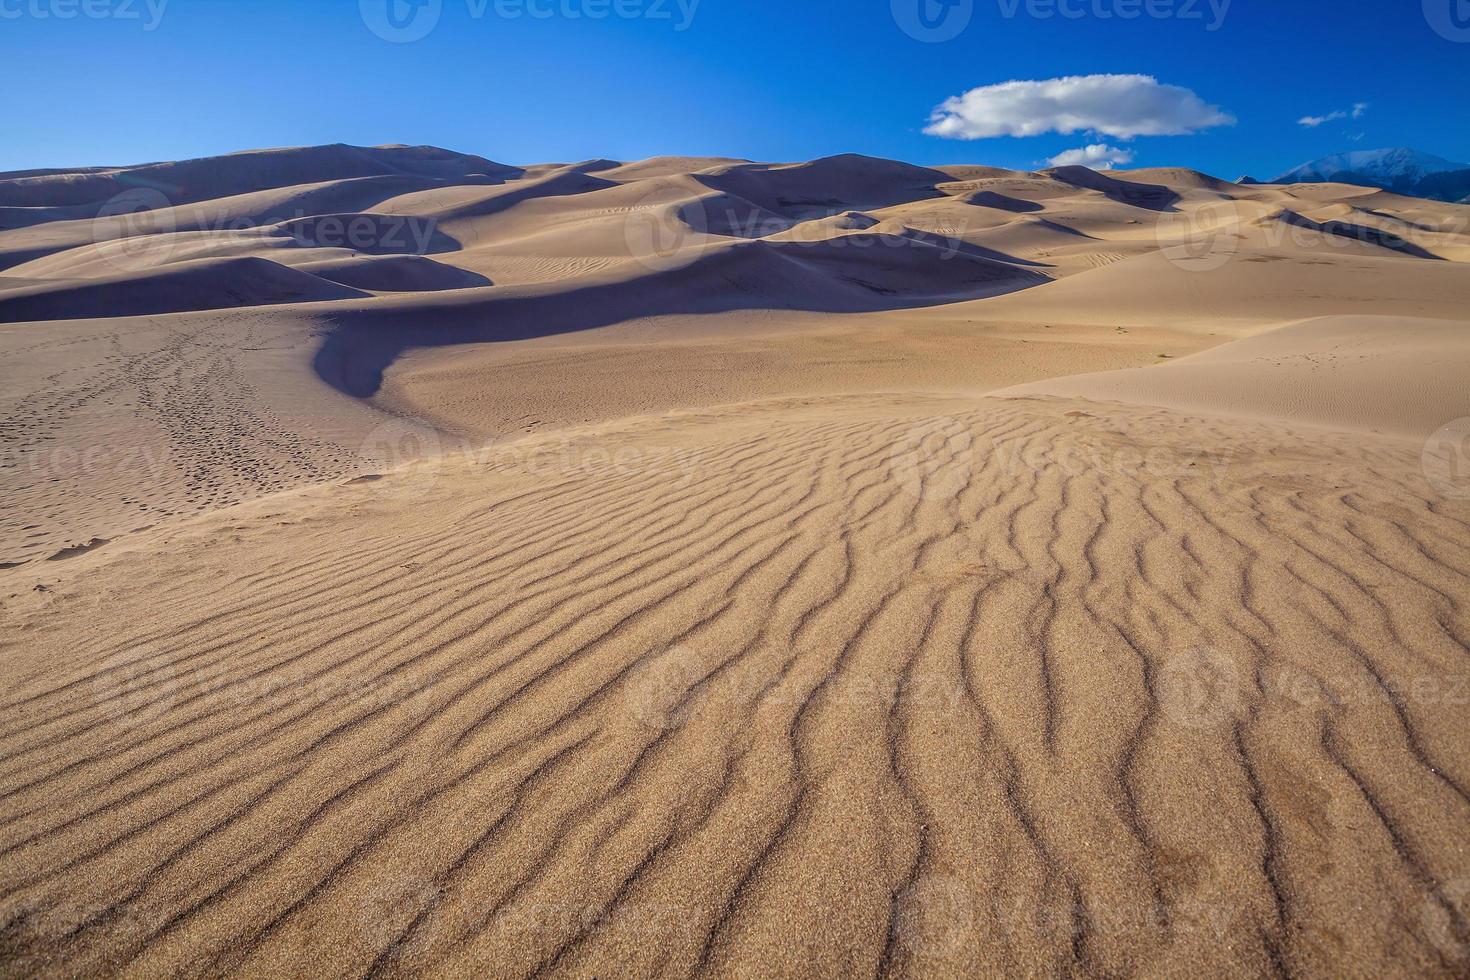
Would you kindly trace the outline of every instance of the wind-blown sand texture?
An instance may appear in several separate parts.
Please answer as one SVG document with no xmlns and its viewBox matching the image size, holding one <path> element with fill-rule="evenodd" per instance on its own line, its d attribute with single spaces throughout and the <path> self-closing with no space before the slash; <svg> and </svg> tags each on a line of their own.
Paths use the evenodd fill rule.
<svg viewBox="0 0 1470 980">
<path fill-rule="evenodd" d="M 1437 429 L 1470 414 L 1470 210 L 1339 185 L 1233 186 L 1190 171 L 927 169 L 851 156 L 786 167 L 687 158 L 514 168 L 431 148 L 319 147 L 127 169 L 0 176 L 0 493 L 0 665 L 0 974 L 19 976 L 517 976 L 1466 975 L 1470 963 L 1470 479 Z M 107 201 L 141 186 L 174 205 L 119 219 Z"/>
</svg>

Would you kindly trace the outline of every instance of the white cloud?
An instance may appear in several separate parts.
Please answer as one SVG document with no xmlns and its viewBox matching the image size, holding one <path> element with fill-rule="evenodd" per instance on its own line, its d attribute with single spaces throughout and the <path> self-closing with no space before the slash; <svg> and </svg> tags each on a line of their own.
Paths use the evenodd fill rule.
<svg viewBox="0 0 1470 980">
<path fill-rule="evenodd" d="M 1316 128 L 1326 123 L 1350 118 L 1359 119 L 1364 116 L 1370 104 L 1364 102 L 1359 102 L 1354 104 L 1351 110 L 1336 110 L 1321 116 L 1305 116 L 1298 120 L 1299 125 L 1310 128 Z"/>
<path fill-rule="evenodd" d="M 1071 166 L 1078 165 L 1096 169 L 1128 164 L 1134 161 L 1135 155 L 1133 151 L 1110 146 L 1105 144 L 1093 144 L 1082 148 L 1066 150 L 1047 161 L 1052 166 Z"/>
<path fill-rule="evenodd" d="M 977 88 L 946 100 L 932 112 L 926 134 L 955 139 L 976 139 L 1000 136 L 1033 136 L 1051 132 L 1067 134 L 1085 130 L 1123 139 L 1154 135 L 1183 135 L 1214 126 L 1234 124 L 1234 116 L 1206 103 L 1188 88 L 1159 83 L 1154 77 L 1143 75 L 1088 75 L 1036 81 L 1013 81 Z"/>
<path fill-rule="evenodd" d="M 1328 122 L 1339 120 L 1347 118 L 1347 114 L 1342 111 L 1335 111 L 1323 116 L 1306 116 L 1298 120 L 1299 125 L 1310 128 L 1316 128 Z"/>
</svg>

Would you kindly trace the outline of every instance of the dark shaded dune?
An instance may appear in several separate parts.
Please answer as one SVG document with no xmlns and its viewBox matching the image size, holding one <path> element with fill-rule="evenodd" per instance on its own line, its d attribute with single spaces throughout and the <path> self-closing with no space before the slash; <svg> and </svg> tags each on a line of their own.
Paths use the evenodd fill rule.
<svg viewBox="0 0 1470 980">
<path fill-rule="evenodd" d="M 597 158 L 567 165 L 564 169 L 570 172 L 583 173 L 592 173 L 613 170 L 624 165 L 624 162 L 602 158 Z"/>
<path fill-rule="evenodd" d="M 385 369 L 407 349 L 469 343 L 519 340 L 596 328 L 640 317 L 769 309 L 850 313 L 928 306 L 1006 293 L 1051 281 L 1042 274 L 910 237 L 871 235 L 811 243 L 755 241 L 714 247 L 681 267 L 615 283 L 570 289 L 557 285 L 468 293 L 453 297 L 427 297 L 408 308 L 389 302 L 342 306 L 323 311 L 333 328 L 313 362 L 319 375 L 333 387 L 357 397 L 368 397 L 377 392 Z"/>
<path fill-rule="evenodd" d="M 482 287 L 494 284 L 485 276 L 438 262 L 420 255 L 410 254 L 352 258 L 306 263 L 295 266 L 298 270 L 345 286 L 372 291 L 433 291 Z"/>
<path fill-rule="evenodd" d="M 751 202 L 767 210 L 796 218 L 821 217 L 842 210 L 870 210 L 944 195 L 935 186 L 953 180 L 943 172 L 887 160 L 851 154 L 820 159 L 804 164 L 789 166 L 743 165 L 694 176 L 701 184 Z"/>
<path fill-rule="evenodd" d="M 757 239 L 784 232 L 797 223 L 794 219 L 772 211 L 737 195 L 722 192 L 703 196 L 677 208 L 677 218 L 692 230 L 703 234 L 750 239 Z"/>
<path fill-rule="evenodd" d="M 144 188 L 161 193 L 177 205 L 267 189 L 359 177 L 394 175 L 447 179 L 480 176 L 507 180 L 521 171 L 485 159 L 438 148 L 398 146 L 360 147 L 338 144 L 327 146 L 258 150 L 178 162 L 149 164 L 107 171 L 85 170 L 39 176 L 10 177 L 0 173 L 0 206 L 44 207 L 100 203 L 126 190 Z"/>
<path fill-rule="evenodd" d="M 1330 220 L 1322 224 L 1322 230 L 1326 233 L 1350 240 L 1362 242 L 1414 257 L 1439 260 L 1440 257 L 1388 230 L 1368 225 L 1336 220 Z"/>
<path fill-rule="evenodd" d="M 619 187 L 616 183 L 573 170 L 553 173 L 543 178 L 514 181 L 476 195 L 474 199 L 416 212 L 421 216 L 444 222 L 492 216 L 531 200 L 588 194 Z"/>
<path fill-rule="evenodd" d="M 139 274 L 84 280 L 61 280 L 42 286 L 32 286 L 0 294 L 0 322 L 16 322 L 133 316 L 292 303 L 308 303 L 364 298 L 365 293 L 261 258 L 233 258 L 181 263 Z"/>
<path fill-rule="evenodd" d="M 988 190 L 971 193 L 963 198 L 964 202 L 975 206 L 993 208 L 1018 213 L 1030 213 L 1043 210 L 1043 205 Z"/>
<path fill-rule="evenodd" d="M 1382 248 L 1412 257 L 1436 260 L 1440 257 L 1384 228 L 1335 219 L 1320 222 L 1288 208 L 1284 208 L 1279 211 L 1257 220 L 1255 224 L 1260 227 L 1269 227 L 1277 223 Z"/>
<path fill-rule="evenodd" d="M 460 243 L 437 228 L 432 222 L 418 221 L 409 216 L 365 213 L 312 215 L 283 222 L 271 229 L 273 233 L 286 236 L 302 248 L 347 248 L 359 253 L 373 255 L 434 254 L 460 250 Z"/>
<path fill-rule="evenodd" d="M 1173 206 L 1181 199 L 1180 195 L 1166 186 L 1120 180 L 1081 166 L 1065 166 L 1039 172 L 1052 179 L 1074 187 L 1096 191 L 1117 202 L 1153 211 L 1170 212 L 1178 210 Z"/>
<path fill-rule="evenodd" d="M 140 235 L 198 231 L 226 233 L 233 230 L 255 228 L 310 216 L 371 211 L 376 205 L 403 195 L 449 185 L 437 178 L 413 176 L 386 176 L 347 179 L 319 184 L 273 189 L 153 210 L 130 211 L 128 202 L 118 202 L 100 209 L 94 206 L 46 211 L 55 215 L 30 227 L 0 233 L 0 270 L 89 244 Z M 145 208 L 158 201 L 151 195 L 140 195 L 135 203 Z M 470 178 L 455 184 L 491 183 L 489 178 Z"/>
<path fill-rule="evenodd" d="M 15 207 L 0 207 L 0 235 L 7 231 L 23 229 L 50 222 L 86 219 L 95 216 L 95 209 L 85 205 L 38 208 Z M 3 263 L 4 251 L 0 251 L 0 263 Z"/>
</svg>

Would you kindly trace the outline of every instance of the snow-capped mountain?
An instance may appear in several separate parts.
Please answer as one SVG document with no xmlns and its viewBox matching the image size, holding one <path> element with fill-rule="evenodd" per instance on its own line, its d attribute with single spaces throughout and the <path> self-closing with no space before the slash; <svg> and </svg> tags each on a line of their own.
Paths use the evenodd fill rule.
<svg viewBox="0 0 1470 980">
<path fill-rule="evenodd" d="M 1275 184 L 1333 182 L 1381 187 L 1398 193 L 1454 202 L 1462 201 L 1470 195 L 1470 163 L 1459 163 L 1409 148 L 1389 148 L 1377 150 L 1356 151 L 1329 156 L 1300 166 L 1273 179 Z"/>
</svg>

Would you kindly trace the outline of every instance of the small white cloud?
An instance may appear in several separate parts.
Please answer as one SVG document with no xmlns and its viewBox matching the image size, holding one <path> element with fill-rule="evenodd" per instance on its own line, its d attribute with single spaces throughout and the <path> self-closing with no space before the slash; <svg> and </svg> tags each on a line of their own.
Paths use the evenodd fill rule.
<svg viewBox="0 0 1470 980">
<path fill-rule="evenodd" d="M 1052 166 L 1083 166 L 1095 169 L 1103 169 L 1132 163 L 1135 157 L 1133 151 L 1110 146 L 1105 144 L 1093 144 L 1080 148 L 1067 150 L 1051 158 L 1048 162 Z"/>
<path fill-rule="evenodd" d="M 1298 120 L 1299 125 L 1310 128 L 1316 128 L 1326 123 L 1350 118 L 1359 119 L 1363 117 L 1369 107 L 1369 103 L 1359 102 L 1354 104 L 1351 110 L 1335 110 L 1324 115 L 1316 116 L 1308 115 Z"/>
<path fill-rule="evenodd" d="M 938 137 L 969 140 L 1000 136 L 1033 136 L 1051 132 L 1066 134 L 1082 131 L 1094 132 L 1124 140 L 1145 135 L 1181 135 L 1216 126 L 1232 125 L 1236 119 L 1216 106 L 1209 105 L 1188 88 L 1159 83 L 1154 77 L 1142 75 L 1088 75 L 1036 81 L 1013 81 L 977 88 L 946 100 L 933 111 L 925 133 Z"/>
</svg>

